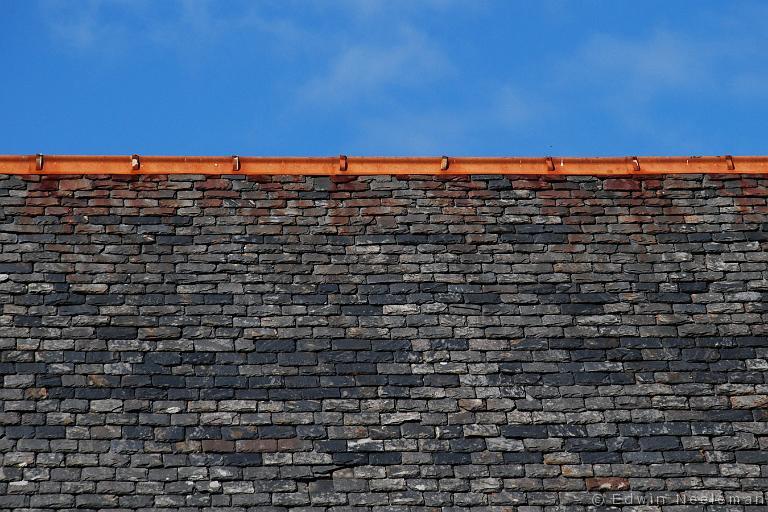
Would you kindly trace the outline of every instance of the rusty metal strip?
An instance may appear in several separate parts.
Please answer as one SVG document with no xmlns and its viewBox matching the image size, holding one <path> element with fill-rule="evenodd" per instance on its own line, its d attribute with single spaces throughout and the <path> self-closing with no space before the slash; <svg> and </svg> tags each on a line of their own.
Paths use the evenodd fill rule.
<svg viewBox="0 0 768 512">
<path fill-rule="evenodd" d="M 0 155 L 0 174 L 58 175 L 99 174 L 203 174 L 224 175 L 233 173 L 249 175 L 335 175 L 339 174 L 360 175 L 465 175 L 469 174 L 486 175 L 501 174 L 524 175 L 593 175 L 598 176 L 623 175 L 690 174 L 768 174 L 768 156 L 640 157 L 608 157 L 592 158 L 568 157 L 408 157 L 239 157 L 120 156 L 71 156 L 46 154 L 43 161 L 42 155 Z"/>
</svg>

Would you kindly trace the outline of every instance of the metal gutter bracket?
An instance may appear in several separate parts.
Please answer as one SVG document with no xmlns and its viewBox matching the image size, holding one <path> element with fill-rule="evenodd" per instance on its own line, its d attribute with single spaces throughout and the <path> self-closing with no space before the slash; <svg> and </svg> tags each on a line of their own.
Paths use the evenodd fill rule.
<svg viewBox="0 0 768 512">
<path fill-rule="evenodd" d="M 732 155 L 726 155 L 725 158 L 728 171 L 729 170 L 735 170 L 735 166 Z"/>
<path fill-rule="evenodd" d="M 44 164 L 44 156 L 41 152 L 36 155 L 35 162 L 35 168 L 38 172 L 39 171 L 43 170 Z"/>
<path fill-rule="evenodd" d="M 232 155 L 232 170 L 235 171 L 240 171 L 241 169 L 240 157 L 236 155 Z"/>
<path fill-rule="evenodd" d="M 546 162 L 547 170 L 550 172 L 554 172 L 555 170 L 555 165 L 551 156 L 546 158 Z"/>
<path fill-rule="evenodd" d="M 339 158 L 339 170 L 342 171 L 347 171 L 348 167 L 348 160 L 346 155 L 340 155 Z"/>
<path fill-rule="evenodd" d="M 449 159 L 446 155 L 441 157 L 441 163 L 440 168 L 443 172 L 444 171 L 448 170 L 449 166 Z"/>
<path fill-rule="evenodd" d="M 140 169 L 140 159 L 139 155 L 135 154 L 134 153 L 131 157 L 131 166 L 132 170 L 136 171 Z"/>
</svg>

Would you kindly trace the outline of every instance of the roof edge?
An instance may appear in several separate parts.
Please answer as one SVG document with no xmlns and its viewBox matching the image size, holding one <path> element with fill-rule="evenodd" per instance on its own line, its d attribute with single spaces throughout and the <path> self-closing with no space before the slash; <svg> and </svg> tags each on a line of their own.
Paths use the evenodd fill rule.
<svg viewBox="0 0 768 512">
<path fill-rule="evenodd" d="M 768 174 L 768 156 L 668 156 L 594 157 L 383 157 L 356 156 L 312 157 L 190 156 L 146 156 L 140 155 L 118 156 L 58 155 L 0 155 L 0 174 L 27 175 L 149 174 L 260 175 L 488 175 L 500 174 L 521 175 L 592 175 L 596 176 L 619 175 L 689 174 Z"/>
</svg>

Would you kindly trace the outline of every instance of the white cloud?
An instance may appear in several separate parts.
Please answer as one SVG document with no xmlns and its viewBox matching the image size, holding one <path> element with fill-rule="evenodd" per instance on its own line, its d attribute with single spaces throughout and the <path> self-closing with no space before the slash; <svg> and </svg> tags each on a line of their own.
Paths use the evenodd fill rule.
<svg viewBox="0 0 768 512">
<path fill-rule="evenodd" d="M 299 90 L 299 102 L 305 104 L 311 104 L 323 107 L 358 101 L 375 97 L 379 102 L 389 88 L 395 88 L 420 86 L 434 81 L 451 72 L 452 65 L 445 55 L 424 34 L 409 28 L 402 28 L 399 37 L 393 44 L 353 44 L 342 47 L 331 61 L 328 71 L 309 79 Z"/>
<path fill-rule="evenodd" d="M 508 128 L 518 127 L 531 122 L 547 114 L 549 110 L 544 102 L 539 99 L 534 97 L 530 92 L 525 93 L 512 85 L 503 85 L 493 98 L 493 101 L 489 108 L 489 113 L 491 118 L 496 120 L 499 124 Z"/>
<path fill-rule="evenodd" d="M 435 155 L 443 154 L 460 145 L 465 141 L 469 126 L 462 113 L 445 110 L 421 111 L 399 111 L 380 116 L 372 116 L 359 120 L 356 140 L 352 141 L 354 148 L 362 154 Z"/>
<path fill-rule="evenodd" d="M 374 18 L 379 19 L 383 16 L 389 16 L 401 19 L 405 16 L 432 11 L 441 11 L 460 6 L 465 9 L 479 7 L 479 3 L 475 5 L 459 0 L 420 0 L 416 1 L 410 0 L 335 0 L 335 5 L 345 12 L 357 18 Z M 328 2 L 324 0 L 317 0 L 316 5 L 327 6 Z"/>
<path fill-rule="evenodd" d="M 695 43 L 670 32 L 659 31 L 643 39 L 631 39 L 602 34 L 595 35 L 564 64 L 565 74 L 560 75 L 560 79 L 568 81 L 575 79 L 587 83 L 595 83 L 619 91 L 629 91 L 647 98 L 664 91 L 696 87 L 700 88 L 703 80 L 709 79 L 711 66 L 716 55 L 716 49 L 704 43 Z"/>
<path fill-rule="evenodd" d="M 59 44 L 75 49 L 82 50 L 97 48 L 106 43 L 113 45 L 122 40 L 128 35 L 128 25 L 108 20 L 104 15 L 104 9 L 110 7 L 121 8 L 127 4 L 122 0 L 84 0 L 77 3 L 60 0 L 49 0 L 41 4 L 43 21 Z M 138 9 L 144 2 L 137 2 L 130 9 Z"/>
<path fill-rule="evenodd" d="M 477 102 L 454 107 L 397 109 L 382 115 L 373 115 L 357 120 L 357 139 L 353 141 L 355 149 L 363 153 L 432 155 L 455 154 L 465 148 L 482 148 L 486 138 L 490 137 L 496 140 L 506 138 L 511 140 L 525 131 L 538 129 L 547 122 L 553 110 L 549 104 L 540 97 L 532 94 L 526 94 L 510 85 L 495 86 L 486 94 L 478 96 Z"/>
<path fill-rule="evenodd" d="M 765 56 L 756 49 L 756 41 L 732 26 L 729 38 L 717 33 L 710 38 L 661 30 L 651 32 L 647 37 L 619 37 L 614 35 L 598 34 L 591 37 L 571 55 L 564 58 L 556 68 L 557 86 L 563 90 L 575 87 L 591 88 L 582 97 L 597 96 L 606 105 L 623 108 L 628 106 L 653 102 L 664 95 L 694 95 L 700 97 L 708 96 L 719 101 L 728 96 L 761 98 L 765 95 L 765 86 L 768 81 L 768 67 Z"/>
<path fill-rule="evenodd" d="M 664 139 L 681 147 L 686 147 L 686 141 L 681 139 L 690 129 L 680 130 L 689 122 L 683 118 L 674 121 L 675 128 L 658 125 L 657 109 L 666 102 L 715 94 L 721 88 L 722 80 L 718 80 L 716 72 L 723 50 L 722 46 L 663 30 L 657 30 L 645 36 L 620 37 L 615 35 L 597 34 L 590 37 L 570 55 L 564 57 L 553 69 L 553 79 L 546 89 L 548 94 L 559 98 L 559 102 L 578 101 L 573 105 L 560 105 L 564 115 L 568 115 L 569 111 L 592 112 L 592 116 L 584 118 L 583 123 L 590 123 L 590 118 L 599 119 L 631 134 Z"/>
<path fill-rule="evenodd" d="M 302 29 L 288 19 L 273 19 L 263 15 L 257 5 L 252 3 L 238 4 L 238 9 L 222 9 L 220 4 L 210 0 L 177 0 L 173 2 L 156 2 L 148 0 L 83 0 L 79 2 L 60 0 L 46 0 L 42 5 L 41 13 L 46 26 L 54 38 L 57 44 L 65 48 L 86 52 L 126 53 L 137 45 L 147 44 L 155 48 L 172 50 L 194 59 L 200 49 L 239 31 L 251 31 L 254 35 L 265 34 L 272 41 L 281 45 L 277 51 L 283 52 L 300 45 L 310 45 L 316 41 L 312 33 Z"/>
</svg>

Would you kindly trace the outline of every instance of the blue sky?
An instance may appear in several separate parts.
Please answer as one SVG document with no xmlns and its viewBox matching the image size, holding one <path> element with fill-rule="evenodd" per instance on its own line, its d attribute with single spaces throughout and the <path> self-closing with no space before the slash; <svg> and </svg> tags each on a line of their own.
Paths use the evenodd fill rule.
<svg viewBox="0 0 768 512">
<path fill-rule="evenodd" d="M 82 0 L 4 1 L 0 5 L 0 56 L 4 78 L 0 82 L 0 153 L 255 155 L 578 155 L 766 154 L 768 96 L 768 3 L 760 1 L 486 0 L 221 0 Z"/>
</svg>

